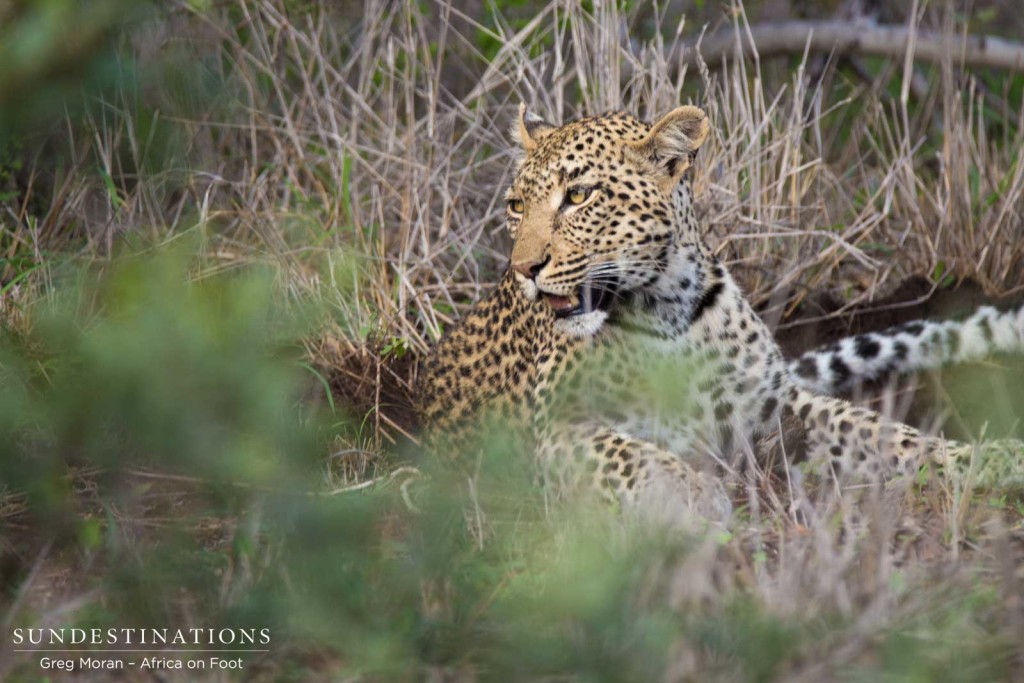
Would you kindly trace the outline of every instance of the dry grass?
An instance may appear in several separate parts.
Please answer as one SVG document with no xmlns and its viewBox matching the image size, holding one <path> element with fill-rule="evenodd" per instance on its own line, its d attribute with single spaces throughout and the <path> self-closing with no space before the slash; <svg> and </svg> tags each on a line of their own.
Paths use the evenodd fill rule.
<svg viewBox="0 0 1024 683">
<path fill-rule="evenodd" d="M 207 267 L 211 272 L 254 260 L 272 263 L 295 298 L 314 296 L 333 307 L 349 338 L 365 327 L 404 339 L 422 353 L 458 310 L 498 274 L 506 250 L 497 198 L 507 179 L 507 129 L 519 100 L 555 121 L 617 107 L 650 117 L 682 101 L 695 100 L 710 112 L 716 133 L 702 153 L 695 180 L 711 236 L 740 269 L 749 271 L 755 300 L 810 288 L 847 288 L 854 297 L 873 296 L 905 272 L 932 272 L 938 263 L 957 276 L 974 275 L 992 292 L 1015 288 L 1022 280 L 1020 204 L 1024 172 L 1014 159 L 1024 135 L 1020 119 L 993 126 L 994 112 L 1020 109 L 957 69 L 951 58 L 919 97 L 907 89 L 890 99 L 885 90 L 926 75 L 915 63 L 884 65 L 870 81 L 850 82 L 852 76 L 807 57 L 786 71 L 743 62 L 713 72 L 689 73 L 666 60 L 679 49 L 660 35 L 647 39 L 628 35 L 629 16 L 603 4 L 593 13 L 552 3 L 520 29 L 484 27 L 444 2 L 422 14 L 413 4 L 374 2 L 366 6 L 359 26 L 324 8 L 308 14 L 289 11 L 283 0 L 251 0 L 196 16 L 178 6 L 165 20 L 130 33 L 135 53 L 149 59 L 184 53 L 207 58 L 191 76 L 218 84 L 219 94 L 188 108 L 150 92 L 183 130 L 169 142 L 140 138 L 140 106 L 128 96 L 105 104 L 76 139 L 65 141 L 72 167 L 47 183 L 50 196 L 23 195 L 5 207 L 7 227 L 35 254 L 76 245 L 86 235 L 90 254 L 105 255 L 121 233 L 148 232 L 160 239 L 195 227 L 212 238 Z M 170 154 L 160 144 L 174 148 L 174 165 L 151 172 L 150 156 Z M 351 282 L 338 282 L 337 260 L 359 262 Z M 481 33 L 502 45 L 490 61 L 480 52 Z M 677 39 L 698 27 L 662 27 Z M 34 201 L 47 207 L 43 215 L 29 213 Z M 737 7 L 734 19 L 742 29 L 746 18 Z"/>
</svg>

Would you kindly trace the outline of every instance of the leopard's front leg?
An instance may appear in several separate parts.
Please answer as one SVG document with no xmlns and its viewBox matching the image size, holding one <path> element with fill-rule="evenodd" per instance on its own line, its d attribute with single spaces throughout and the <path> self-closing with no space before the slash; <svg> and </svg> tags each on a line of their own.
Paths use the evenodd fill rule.
<svg viewBox="0 0 1024 683">
<path fill-rule="evenodd" d="M 698 471 L 678 455 L 665 450 L 653 443 L 592 421 L 554 423 L 541 433 L 537 451 L 539 465 L 549 487 L 560 493 L 588 487 L 606 500 L 666 519 L 679 519 L 681 515 L 710 520 L 724 520 L 731 514 L 731 501 L 720 479 L 713 474 Z"/>
</svg>

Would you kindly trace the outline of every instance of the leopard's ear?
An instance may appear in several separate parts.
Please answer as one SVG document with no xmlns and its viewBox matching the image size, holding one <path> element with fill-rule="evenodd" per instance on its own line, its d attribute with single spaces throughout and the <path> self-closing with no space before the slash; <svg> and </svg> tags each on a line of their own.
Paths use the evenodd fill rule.
<svg viewBox="0 0 1024 683">
<path fill-rule="evenodd" d="M 650 160 L 675 182 L 691 164 L 698 150 L 709 134 L 710 128 L 707 116 L 703 110 L 694 106 L 686 105 L 674 109 L 652 125 L 648 135 L 641 140 L 630 144 L 641 156 Z"/>
<path fill-rule="evenodd" d="M 513 128 L 513 136 L 517 138 L 524 149 L 529 152 L 536 148 L 540 140 L 556 128 L 554 125 L 546 122 L 538 116 L 528 111 L 525 103 L 521 103 L 519 108 L 518 125 Z"/>
</svg>

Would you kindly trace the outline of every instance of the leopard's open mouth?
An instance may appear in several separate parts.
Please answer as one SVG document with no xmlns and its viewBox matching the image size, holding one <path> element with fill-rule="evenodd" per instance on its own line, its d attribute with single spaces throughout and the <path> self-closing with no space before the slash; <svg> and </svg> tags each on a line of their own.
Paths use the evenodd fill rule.
<svg viewBox="0 0 1024 683">
<path fill-rule="evenodd" d="M 543 293 L 544 298 L 554 311 L 557 318 L 562 319 L 584 314 L 599 310 L 606 310 L 616 295 L 614 286 L 604 283 L 597 285 L 590 283 L 584 283 L 579 288 L 576 297 L 561 296 Z"/>
</svg>

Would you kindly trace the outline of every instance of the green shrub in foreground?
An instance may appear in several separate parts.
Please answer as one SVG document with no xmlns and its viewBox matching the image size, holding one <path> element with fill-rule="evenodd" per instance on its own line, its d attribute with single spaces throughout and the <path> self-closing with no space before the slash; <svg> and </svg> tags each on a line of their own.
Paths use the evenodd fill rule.
<svg viewBox="0 0 1024 683">
<path fill-rule="evenodd" d="M 464 480 L 419 461 L 425 476 L 413 489 L 414 513 L 393 482 L 357 492 L 324 495 L 320 472 L 330 430 L 298 398 L 307 375 L 296 348 L 315 316 L 281 307 L 271 274 L 257 270 L 195 280 L 195 259 L 187 249 L 159 249 L 149 255 L 123 257 L 101 269 L 67 269 L 50 298 L 28 311 L 25 328 L 3 333 L 0 404 L 0 476 L 6 497 L 27 493 L 27 511 L 4 531 L 3 614 L 26 580 L 41 547 L 75 568 L 77 578 L 62 599 L 90 596 L 62 623 L 91 629 L 141 626 L 270 628 L 273 637 L 268 655 L 250 657 L 241 677 L 304 681 L 315 673 L 373 680 L 421 680 L 431 669 L 483 680 L 536 680 L 548 677 L 590 681 L 653 680 L 698 670 L 705 679 L 775 680 L 825 660 L 858 633 L 851 615 L 780 616 L 765 607 L 750 584 L 715 590 L 698 589 L 713 571 L 730 571 L 731 560 L 715 555 L 719 545 L 740 553 L 739 541 L 647 528 L 604 507 L 550 507 L 531 483 L 528 464 L 496 433 L 482 461 L 472 497 Z M 956 602 L 939 596 L 935 609 L 865 642 L 875 661 L 840 659 L 822 668 L 874 679 L 880 670 L 894 680 L 994 678 L 1004 673 L 1008 647 L 993 623 L 999 604 L 990 590 Z M 37 626 L 46 606 L 27 601 L 13 616 L 12 626 Z M 36 661 L 24 660 L 10 673 L 11 680 L 37 680 Z M 138 471 L 187 477 L 187 481 L 139 477 Z"/>
</svg>

